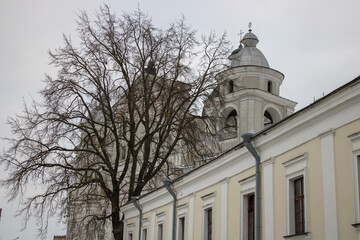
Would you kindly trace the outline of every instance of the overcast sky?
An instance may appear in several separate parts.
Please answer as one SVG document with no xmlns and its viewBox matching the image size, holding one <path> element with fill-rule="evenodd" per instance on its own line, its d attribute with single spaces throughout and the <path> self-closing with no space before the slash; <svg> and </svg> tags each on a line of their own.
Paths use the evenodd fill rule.
<svg viewBox="0 0 360 240">
<path fill-rule="evenodd" d="M 217 0 L 181 0 L 176 1 L 168 0 L 134 1 L 124 0 L 110 1 L 106 1 L 119 16 L 122 12 L 133 12 L 138 6 L 151 16 L 155 25 L 165 27 L 183 14 L 189 24 L 201 34 L 206 34 L 213 30 L 220 35 L 226 30 L 230 41 L 237 49 L 240 29 L 247 32 L 248 22 L 252 22 L 253 33 L 259 38 L 258 48 L 263 52 L 271 67 L 283 73 L 285 78 L 280 91 L 280 96 L 299 102 L 296 111 L 304 107 L 342 85 L 360 75 L 360 0 L 354 0 Z M 91 16 L 103 2 L 94 0 L 0 0 L 0 137 L 11 136 L 10 129 L 5 123 L 8 117 L 21 112 L 23 99 L 29 102 L 30 96 L 37 98 L 39 92 L 43 87 L 42 80 L 46 72 L 55 75 L 56 69 L 48 65 L 49 60 L 47 51 L 62 46 L 62 33 L 76 38 L 76 14 L 81 10 L 86 10 Z M 27 231 L 19 233 L 22 218 L 12 218 L 18 203 L 6 204 L 4 189 L 0 189 L 0 206 L 3 210 L 2 218 L 0 222 L 0 240 L 25 239 L 35 239 L 35 224 L 31 223 Z M 64 235 L 67 231 L 54 223 L 51 228 L 47 239 L 52 239 L 54 234 Z M 5 142 L 0 140 L 0 150 L 6 147 Z M 0 169 L 0 178 L 4 178 L 4 174 Z"/>
</svg>

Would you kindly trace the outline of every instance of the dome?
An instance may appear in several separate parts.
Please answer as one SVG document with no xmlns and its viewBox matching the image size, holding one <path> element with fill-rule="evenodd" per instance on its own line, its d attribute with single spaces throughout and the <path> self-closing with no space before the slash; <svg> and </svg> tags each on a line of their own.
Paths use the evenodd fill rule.
<svg viewBox="0 0 360 240">
<path fill-rule="evenodd" d="M 230 58 L 231 62 L 231 67 L 245 66 L 248 65 L 256 66 L 269 67 L 269 65 L 265 57 L 261 51 L 255 47 L 245 47 L 237 53 L 233 58 Z M 229 56 L 232 57 L 233 55 Z"/>
<path fill-rule="evenodd" d="M 241 42 L 244 46 L 243 48 L 241 47 L 233 51 L 229 58 L 231 61 L 231 67 L 245 66 L 248 65 L 254 66 L 269 67 L 269 65 L 264 55 L 263 54 L 256 46 L 259 41 L 256 35 L 251 32 L 251 29 L 243 38 Z"/>
<path fill-rule="evenodd" d="M 256 46 L 259 41 L 256 35 L 251 32 L 248 32 L 243 38 L 241 42 L 243 43 L 245 47 L 256 47 Z"/>
</svg>

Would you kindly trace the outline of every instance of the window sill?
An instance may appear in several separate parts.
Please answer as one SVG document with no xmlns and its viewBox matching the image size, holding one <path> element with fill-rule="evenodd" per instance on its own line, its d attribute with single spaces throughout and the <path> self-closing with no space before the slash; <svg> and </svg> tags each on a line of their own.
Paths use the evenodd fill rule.
<svg viewBox="0 0 360 240">
<path fill-rule="evenodd" d="M 304 238 L 311 233 L 308 232 L 304 232 L 306 233 L 296 234 L 283 236 L 283 238 L 288 239 L 295 240 L 299 240 L 306 239 Z"/>
<path fill-rule="evenodd" d="M 354 223 L 356 224 L 350 224 L 355 228 L 360 228 L 360 223 Z"/>
</svg>

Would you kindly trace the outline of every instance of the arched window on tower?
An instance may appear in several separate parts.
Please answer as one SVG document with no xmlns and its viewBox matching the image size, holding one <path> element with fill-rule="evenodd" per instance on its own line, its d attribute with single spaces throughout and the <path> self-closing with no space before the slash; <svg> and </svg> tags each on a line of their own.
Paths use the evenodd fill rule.
<svg viewBox="0 0 360 240">
<path fill-rule="evenodd" d="M 232 138 L 237 136 L 237 114 L 236 110 L 232 110 L 228 115 L 226 119 L 226 120 L 224 128 L 226 134 L 226 138 Z"/>
<path fill-rule="evenodd" d="M 271 115 L 268 111 L 265 111 L 264 116 L 264 127 L 267 127 L 273 124 L 274 123 L 273 119 Z"/>
<path fill-rule="evenodd" d="M 265 128 L 266 128 L 280 121 L 281 120 L 281 116 L 278 110 L 277 110 L 273 107 L 269 107 L 264 111 L 263 126 Z"/>
<path fill-rule="evenodd" d="M 229 82 L 228 87 L 228 91 L 229 93 L 233 93 L 234 91 L 234 84 L 232 80 L 230 81 Z"/>
<path fill-rule="evenodd" d="M 267 91 L 271 93 L 273 92 L 273 85 L 272 81 L 268 81 Z"/>
</svg>

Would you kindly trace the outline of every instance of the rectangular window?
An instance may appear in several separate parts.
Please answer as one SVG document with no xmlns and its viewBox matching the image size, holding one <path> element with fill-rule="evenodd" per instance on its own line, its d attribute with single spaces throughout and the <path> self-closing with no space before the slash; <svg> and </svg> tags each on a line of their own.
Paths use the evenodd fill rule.
<svg viewBox="0 0 360 240">
<path fill-rule="evenodd" d="M 247 222 L 248 240 L 254 240 L 255 234 L 255 215 L 254 194 L 252 194 L 248 196 L 248 200 L 247 217 L 248 221 Z"/>
<path fill-rule="evenodd" d="M 133 238 L 133 234 L 131 233 L 129 233 L 128 238 L 128 240 L 132 240 Z"/>
<path fill-rule="evenodd" d="M 158 227 L 158 236 L 157 240 L 163 240 L 163 224 L 159 224 Z"/>
<path fill-rule="evenodd" d="M 289 226 L 288 235 L 293 235 L 302 234 L 306 232 L 306 213 L 305 209 L 306 207 L 305 198 L 304 179 L 305 181 L 304 175 L 299 175 L 289 180 L 289 193 L 289 198 L 288 202 L 289 210 L 288 208 L 289 214 Z"/>
<path fill-rule="evenodd" d="M 147 240 L 147 229 L 146 228 L 142 230 L 142 240 Z"/>
<path fill-rule="evenodd" d="M 352 143 L 352 150 L 353 172 L 354 188 L 355 216 L 355 221 L 353 225 L 354 227 L 358 227 L 360 222 L 360 132 L 356 132 L 348 136 L 348 137 Z"/>
<path fill-rule="evenodd" d="M 294 213 L 295 221 L 294 219 L 295 230 L 295 234 L 300 234 L 305 232 L 305 228 L 304 211 L 304 196 L 303 181 L 303 177 L 302 177 L 293 181 L 294 186 Z"/>
<path fill-rule="evenodd" d="M 240 239 L 245 240 L 253 240 L 255 235 L 255 184 L 255 175 L 252 176 L 239 181 L 241 187 L 240 198 L 240 235 L 241 233 Z"/>
<path fill-rule="evenodd" d="M 178 240 L 184 240 L 185 238 L 185 217 L 180 217 L 179 220 L 179 227 L 178 236 Z"/>
<path fill-rule="evenodd" d="M 212 214 L 212 208 L 207 208 L 209 209 L 205 209 L 204 220 L 204 234 L 205 240 L 212 240 L 212 221 L 213 223 Z"/>
<path fill-rule="evenodd" d="M 281 164 L 284 166 L 286 173 L 285 179 L 286 187 L 286 231 L 287 236 L 302 234 L 305 234 L 307 229 L 307 223 L 306 194 L 306 179 L 307 173 L 306 169 L 307 165 L 308 153 L 302 154 Z"/>
<path fill-rule="evenodd" d="M 272 93 L 273 91 L 273 85 L 271 81 L 268 81 L 268 90 L 267 88 L 268 92 Z"/>
</svg>

